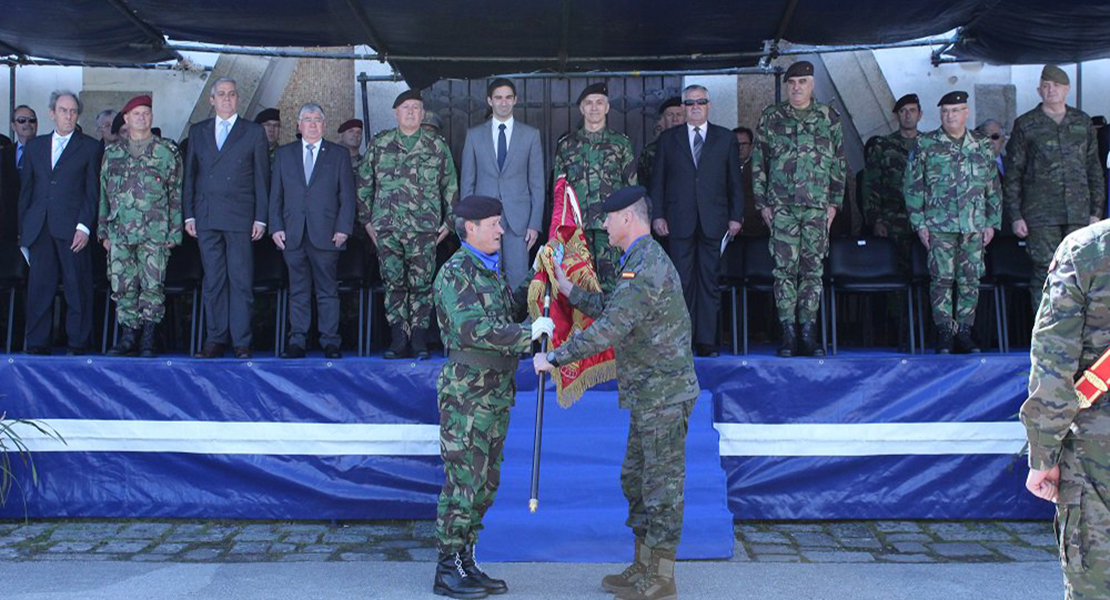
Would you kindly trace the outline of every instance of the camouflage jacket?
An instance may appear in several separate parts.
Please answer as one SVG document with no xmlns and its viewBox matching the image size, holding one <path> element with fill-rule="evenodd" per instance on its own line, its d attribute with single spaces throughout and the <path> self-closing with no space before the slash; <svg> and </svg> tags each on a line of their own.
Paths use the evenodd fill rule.
<svg viewBox="0 0 1110 600">
<path fill-rule="evenodd" d="M 575 333 L 553 353 L 556 363 L 564 364 L 591 356 L 609 347 L 614 347 L 618 374 L 619 405 L 627 409 L 645 409 L 691 400 L 697 396 L 700 390 L 694 369 L 691 342 L 691 322 L 677 271 L 663 249 L 649 234 L 634 243 L 627 253 L 620 280 L 608 300 L 600 293 L 590 293 L 577 286 L 572 291 L 569 302 L 595 320 L 589 328 Z"/>
<path fill-rule="evenodd" d="M 360 223 L 371 223 L 376 232 L 387 231 L 434 232 L 447 222 L 451 207 L 458 193 L 458 179 L 452 154 L 446 143 L 436 134 L 418 128 L 418 138 L 411 151 L 406 149 L 400 129 L 391 129 L 379 133 L 374 137 L 357 170 L 359 209 L 358 219 Z"/>
<path fill-rule="evenodd" d="M 1100 163 L 1097 137 L 1089 115 L 1069 106 L 1060 125 L 1042 111 L 1042 104 L 1015 120 L 1012 136 L 1007 145 L 1004 165 L 1006 174 L 1003 191 L 1009 217 L 1013 220 L 1023 219 L 1030 225 L 1088 225 L 1090 216 L 1101 217 L 1106 198 L 1103 167 Z"/>
<path fill-rule="evenodd" d="M 797 111 L 787 101 L 772 105 L 763 111 L 756 130 L 756 142 L 752 154 L 754 203 L 758 211 L 770 206 L 786 205 L 825 208 L 829 206 L 840 207 L 843 203 L 847 167 L 842 146 L 842 129 L 839 114 L 830 106 L 813 101 L 809 109 Z"/>
<path fill-rule="evenodd" d="M 469 249 L 461 247 L 441 268 L 434 281 L 434 297 L 442 340 L 448 350 L 466 350 L 505 356 L 517 356 L 531 350 L 531 326 L 516 322 L 515 316 L 523 316 L 524 304 L 515 297 L 505 278 L 498 273 L 487 269 Z"/>
<path fill-rule="evenodd" d="M 558 142 L 554 164 L 554 177 L 564 174 L 577 195 L 585 223 L 585 229 L 603 230 L 604 215 L 596 207 L 614 191 L 637 183 L 635 159 L 629 137 L 606 128 L 592 134 L 583 128 L 565 136 Z"/>
<path fill-rule="evenodd" d="M 182 201 L 183 163 L 177 147 L 164 139 L 154 136 L 139 158 L 132 158 L 128 149 L 129 140 L 123 139 L 106 146 L 101 166 L 98 238 L 128 244 L 148 242 L 181 244 L 183 228 Z"/>
<path fill-rule="evenodd" d="M 916 231 L 925 226 L 930 232 L 951 233 L 976 233 L 987 227 L 998 229 L 1001 224 L 1001 204 L 997 181 L 997 168 L 991 146 L 986 138 L 970 130 L 958 141 L 953 141 L 942 127 L 919 136 L 917 150 L 904 175 L 904 196 L 911 229 Z"/>
<path fill-rule="evenodd" d="M 905 171 L 910 154 L 916 150 L 918 138 L 904 138 L 898 130 L 888 135 L 875 137 L 870 140 L 866 152 L 866 163 L 864 172 L 862 200 L 864 215 L 868 224 L 882 223 L 891 227 L 909 230 L 903 190 Z"/>
<path fill-rule="evenodd" d="M 642 186 L 649 190 L 651 189 L 650 182 L 656 159 L 658 138 L 645 146 L 642 151 L 640 156 L 637 161 L 637 184 Z"/>
<path fill-rule="evenodd" d="M 1110 441 L 1110 403 L 1105 395 L 1086 410 L 1080 410 L 1074 382 L 1110 345 L 1110 221 L 1102 221 L 1072 233 L 1058 247 L 1045 284 L 1043 300 L 1037 313 L 1032 335 L 1031 357 L 1032 361 L 1027 398 L 1021 408 L 1021 419 L 1026 428 L 1030 447 L 1029 466 L 1043 471 L 1059 463 L 1062 440 L 1069 435 L 1076 439 Z"/>
</svg>

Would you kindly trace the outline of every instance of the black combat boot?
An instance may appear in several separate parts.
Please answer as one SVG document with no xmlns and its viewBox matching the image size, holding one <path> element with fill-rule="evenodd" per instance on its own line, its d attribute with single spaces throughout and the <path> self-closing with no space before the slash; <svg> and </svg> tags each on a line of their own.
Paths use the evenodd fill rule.
<svg viewBox="0 0 1110 600">
<path fill-rule="evenodd" d="M 970 324 L 959 324 L 955 340 L 955 345 L 957 352 L 962 353 L 977 354 L 981 352 L 980 348 L 976 344 L 973 338 L 972 327 Z"/>
<path fill-rule="evenodd" d="M 826 354 L 824 348 L 816 342 L 815 322 L 806 322 L 801 325 L 800 342 L 800 350 L 799 354 L 803 356 L 824 357 Z"/>
<path fill-rule="evenodd" d="M 472 577 L 468 575 L 463 565 L 462 553 L 455 552 L 445 554 L 441 553 L 437 563 L 433 590 L 433 594 L 461 599 L 480 599 L 488 596 L 489 592 Z"/>
<path fill-rule="evenodd" d="M 117 344 L 108 350 L 106 355 L 111 356 L 138 356 L 140 330 L 137 328 L 132 328 L 124 326 L 122 329 L 122 334 Z"/>
<path fill-rule="evenodd" d="M 475 557 L 475 547 L 472 545 L 464 549 L 461 555 L 464 571 L 491 595 L 498 595 L 508 593 L 508 588 L 507 583 L 503 580 L 493 578 L 486 574 L 477 563 Z"/>
<path fill-rule="evenodd" d="M 781 357 L 791 357 L 795 355 L 796 347 L 796 337 L 795 326 L 793 322 L 785 321 L 781 321 L 782 339 L 782 344 L 777 353 Z"/>
<path fill-rule="evenodd" d="M 406 358 L 408 354 L 409 339 L 404 330 L 404 324 L 393 324 L 391 327 L 391 346 L 384 352 L 383 357 L 386 359 L 395 359 Z"/>
<path fill-rule="evenodd" d="M 427 348 L 427 343 L 426 338 L 428 329 L 415 327 L 412 329 L 411 344 L 412 351 L 415 358 L 423 360 L 429 358 L 430 354 Z"/>
<path fill-rule="evenodd" d="M 936 353 L 944 355 L 951 354 L 954 334 L 951 324 L 938 324 L 937 333 Z"/>
<path fill-rule="evenodd" d="M 142 327 L 140 353 L 140 357 L 149 358 L 157 357 L 156 350 L 156 323 L 149 321 L 144 321 Z"/>
</svg>

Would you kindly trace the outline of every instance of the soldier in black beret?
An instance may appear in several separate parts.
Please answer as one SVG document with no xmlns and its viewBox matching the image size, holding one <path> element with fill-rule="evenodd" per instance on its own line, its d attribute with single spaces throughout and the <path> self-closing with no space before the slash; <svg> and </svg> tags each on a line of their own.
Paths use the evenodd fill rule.
<svg viewBox="0 0 1110 600">
<path fill-rule="evenodd" d="M 920 109 L 920 102 L 918 96 L 915 94 L 911 93 L 904 95 L 897 100 L 892 110 L 892 112 L 897 114 L 904 106 L 911 104 L 917 105 L 919 111 Z"/>
<path fill-rule="evenodd" d="M 608 98 L 608 89 L 606 83 L 602 82 L 603 83 L 595 83 L 590 85 L 583 89 L 578 98 L 577 104 L 581 105 L 584 100 L 589 96 L 596 94 L 599 94 Z"/>
<path fill-rule="evenodd" d="M 686 119 L 681 97 L 676 96 L 667 99 L 658 107 L 658 118 L 656 126 L 656 136 L 660 135 L 664 131 L 673 127 L 684 124 Z M 638 183 L 646 187 L 650 186 L 650 181 L 656 158 L 658 138 L 645 145 L 637 162 Z"/>
<path fill-rule="evenodd" d="M 814 69 L 813 64 L 808 61 L 799 61 L 790 65 L 784 75 L 783 80 L 786 81 L 793 78 L 806 77 L 812 77 L 814 73 Z"/>
<path fill-rule="evenodd" d="M 275 108 L 268 108 L 259 112 L 255 117 L 254 122 L 262 126 L 267 138 L 270 163 L 272 167 L 275 152 L 280 140 L 281 126 L 280 111 Z"/>
<path fill-rule="evenodd" d="M 410 89 L 399 94 L 396 98 L 392 106 L 393 110 L 397 108 L 403 103 L 408 100 L 417 100 L 423 103 L 423 99 L 419 91 Z"/>
<path fill-rule="evenodd" d="M 937 105 L 939 107 L 954 105 L 967 104 L 968 96 L 967 92 L 961 91 L 953 91 L 942 96 Z"/>
</svg>

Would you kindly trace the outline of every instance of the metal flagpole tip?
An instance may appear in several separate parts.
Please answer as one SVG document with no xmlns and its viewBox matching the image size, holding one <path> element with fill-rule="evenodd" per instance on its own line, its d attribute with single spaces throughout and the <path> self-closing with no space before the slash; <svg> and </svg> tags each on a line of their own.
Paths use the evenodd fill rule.
<svg viewBox="0 0 1110 600">
<path fill-rule="evenodd" d="M 530 499 L 529 502 L 529 511 L 534 514 L 537 510 L 538 506 L 538 499 Z"/>
</svg>

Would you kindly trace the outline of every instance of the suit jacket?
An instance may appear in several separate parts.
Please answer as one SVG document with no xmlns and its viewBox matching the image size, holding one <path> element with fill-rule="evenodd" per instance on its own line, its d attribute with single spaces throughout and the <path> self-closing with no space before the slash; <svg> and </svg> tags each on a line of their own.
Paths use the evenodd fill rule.
<svg viewBox="0 0 1110 600">
<path fill-rule="evenodd" d="M 649 194 L 653 201 L 652 219 L 666 218 L 671 237 L 688 238 L 693 236 L 700 220 L 701 230 L 706 236 L 716 239 L 723 237 L 728 221 L 742 221 L 745 199 L 736 138 L 732 132 L 721 126 L 707 124 L 699 163 L 695 167 L 686 125 L 673 127 L 660 134 L 657 146 L 657 154 Z"/>
<path fill-rule="evenodd" d="M 15 240 L 19 234 L 17 226 L 19 186 L 18 173 L 14 165 L 15 145 L 9 137 L 0 134 L 0 240 Z"/>
<path fill-rule="evenodd" d="M 51 166 L 53 133 L 39 136 L 29 141 L 24 151 L 19 199 L 20 245 L 28 246 L 39 236 L 44 227 L 57 239 L 72 240 L 78 222 L 89 228 L 91 238 L 97 222 L 97 210 L 99 198 L 99 176 L 101 157 L 100 145 L 97 140 L 75 131 L 55 165 Z"/>
<path fill-rule="evenodd" d="M 338 251 L 332 240 L 335 233 L 351 234 L 354 226 L 356 207 L 356 188 L 348 150 L 342 146 L 322 139 L 313 170 L 311 180 L 305 183 L 302 142 L 299 140 L 276 149 L 269 204 L 270 229 L 274 232 L 284 231 L 286 235 L 285 246 L 290 249 L 299 249 L 307 224 L 308 239 L 316 249 Z"/>
<path fill-rule="evenodd" d="M 503 220 L 511 232 L 523 237 L 527 228 L 541 232 L 545 198 L 545 180 L 542 148 L 538 130 L 515 120 L 503 169 L 498 169 L 495 145 L 493 141 L 493 127 L 496 120 L 492 119 L 468 130 L 462 157 L 460 199 L 475 194 L 500 198 L 503 206 Z"/>
<path fill-rule="evenodd" d="M 261 126 L 239 116 L 221 149 L 217 150 L 215 134 L 216 119 L 212 118 L 193 125 L 190 129 L 184 163 L 183 211 L 185 219 L 195 218 L 197 229 L 250 232 L 255 221 L 267 223 L 268 188 L 270 165 L 267 139 Z"/>
</svg>

